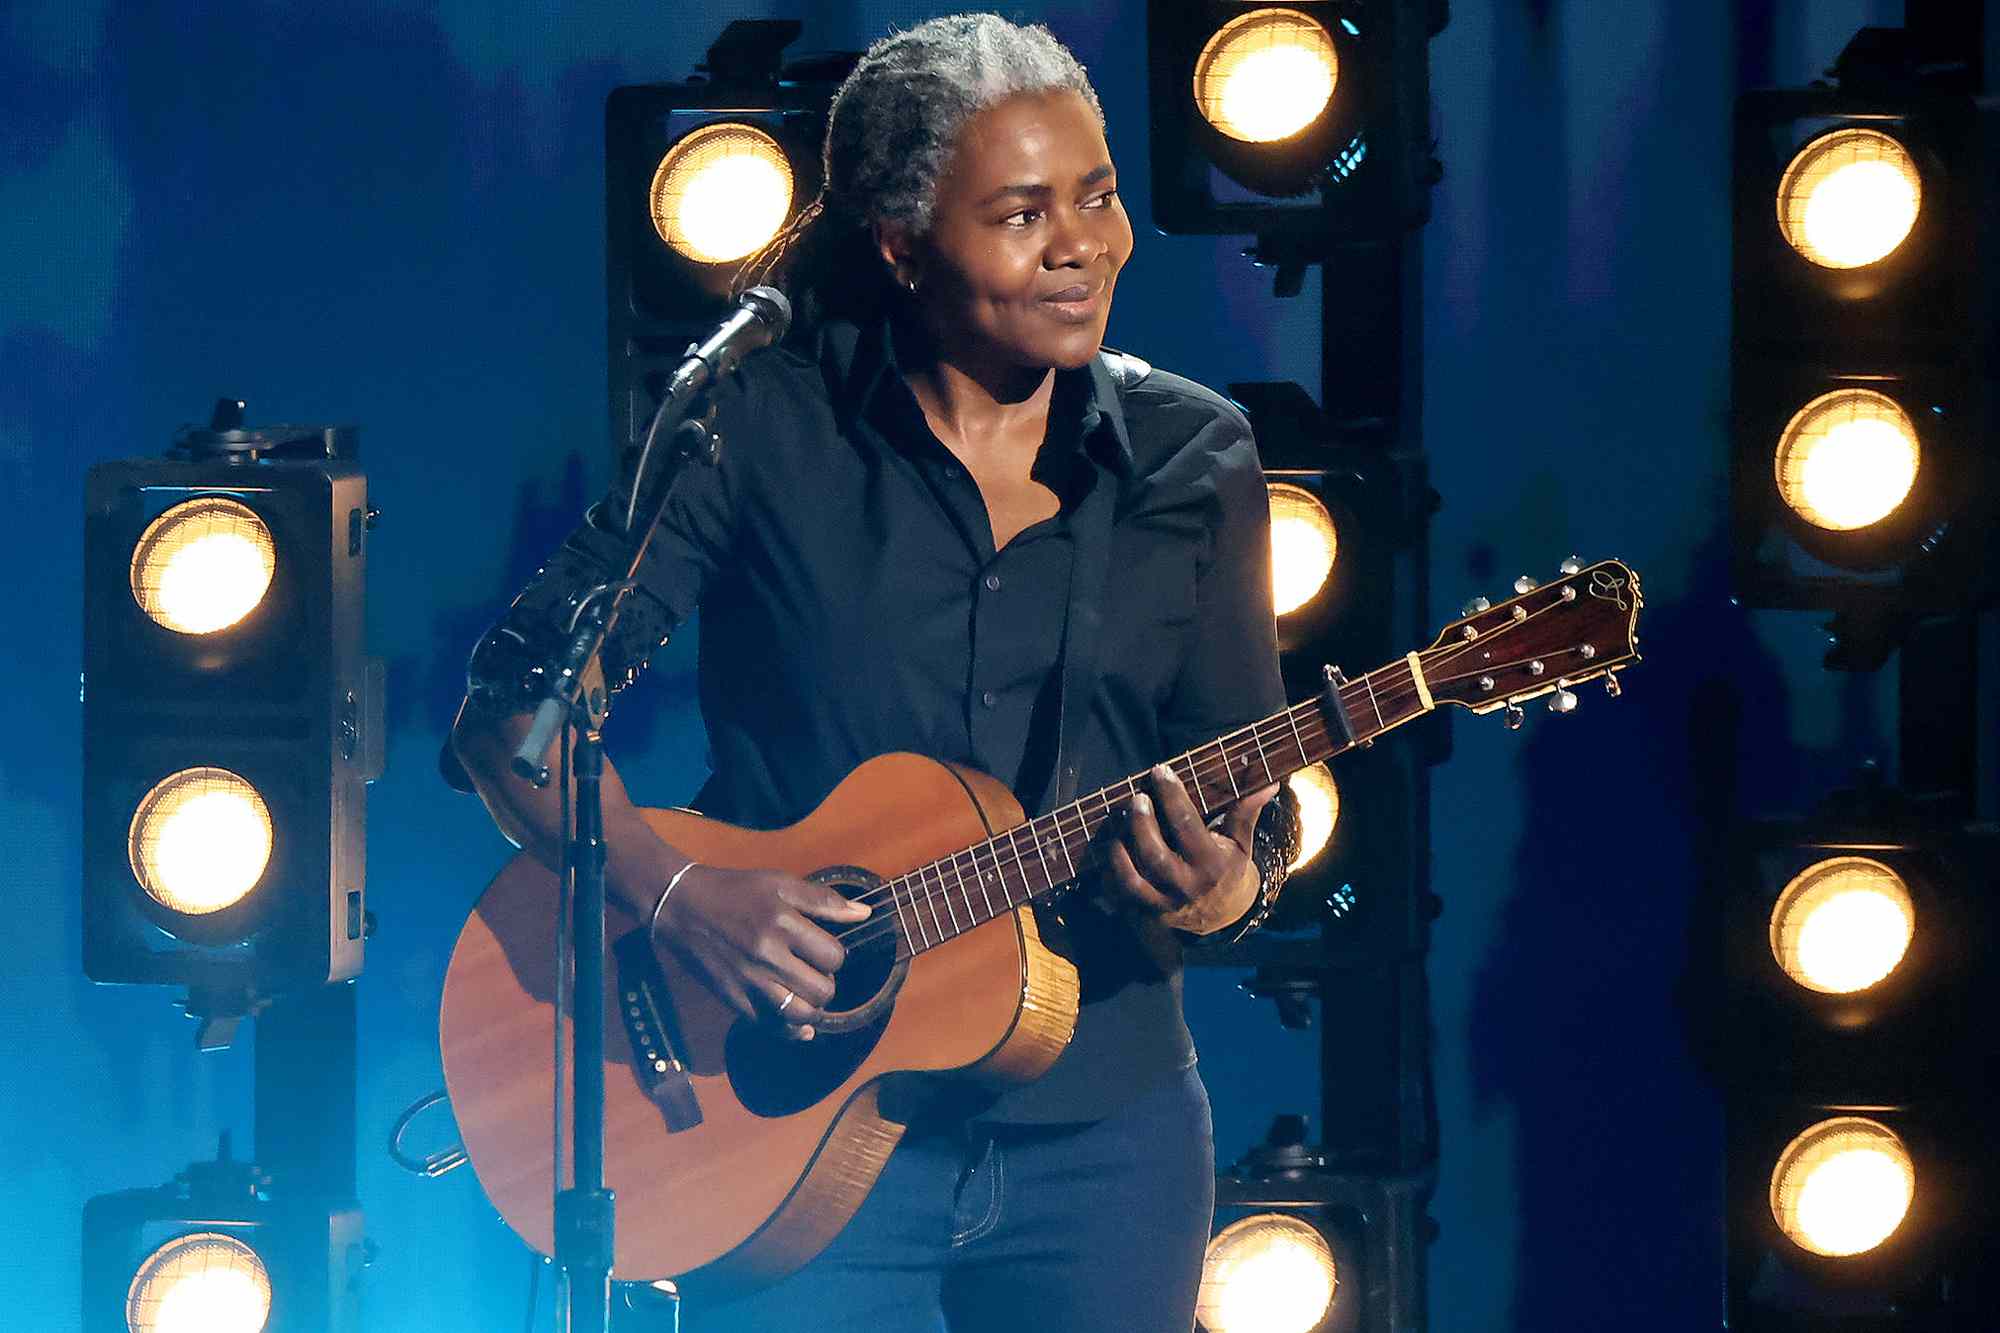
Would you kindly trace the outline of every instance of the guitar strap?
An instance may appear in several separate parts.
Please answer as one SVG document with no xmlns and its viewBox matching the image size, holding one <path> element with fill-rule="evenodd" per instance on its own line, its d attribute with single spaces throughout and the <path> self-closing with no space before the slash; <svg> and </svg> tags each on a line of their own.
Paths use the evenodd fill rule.
<svg viewBox="0 0 2000 1333">
<path fill-rule="evenodd" d="M 1079 775 L 1074 756 L 1080 753 L 1082 736 L 1089 720 L 1097 679 L 1097 648 L 1104 612 L 1102 598 L 1108 571 L 1108 556 L 1119 488 L 1115 478 L 1103 477 L 1084 498 L 1072 518 L 1072 567 L 1063 638 L 1058 710 L 1057 754 L 1038 814 L 1075 800 Z M 1106 349 L 1100 353 L 1122 399 L 1126 390 L 1150 375 L 1151 365 L 1138 358 Z"/>
</svg>

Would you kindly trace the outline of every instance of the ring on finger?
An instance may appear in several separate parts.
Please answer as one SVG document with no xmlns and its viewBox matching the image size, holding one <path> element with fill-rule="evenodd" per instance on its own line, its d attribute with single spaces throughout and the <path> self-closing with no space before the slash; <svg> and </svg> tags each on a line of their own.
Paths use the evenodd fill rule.
<svg viewBox="0 0 2000 1333">
<path fill-rule="evenodd" d="M 784 996 L 777 1006 L 777 1013 L 781 1015 L 785 1014 L 790 1006 L 797 998 L 796 992 L 788 987 Z"/>
</svg>

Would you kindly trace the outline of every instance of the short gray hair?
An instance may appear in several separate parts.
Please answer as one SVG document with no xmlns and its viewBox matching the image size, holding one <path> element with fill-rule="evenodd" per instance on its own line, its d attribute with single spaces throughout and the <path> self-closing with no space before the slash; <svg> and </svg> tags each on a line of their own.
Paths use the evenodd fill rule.
<svg viewBox="0 0 2000 1333">
<path fill-rule="evenodd" d="M 1081 63 L 1045 26 L 1015 24 L 992 13 L 937 17 L 872 44 L 833 98 L 824 150 L 826 207 L 855 221 L 897 223 L 922 234 L 932 222 L 938 184 L 965 125 L 979 112 L 1013 95 L 1067 90 L 1081 96 L 1103 125 L 1102 107 Z"/>
</svg>

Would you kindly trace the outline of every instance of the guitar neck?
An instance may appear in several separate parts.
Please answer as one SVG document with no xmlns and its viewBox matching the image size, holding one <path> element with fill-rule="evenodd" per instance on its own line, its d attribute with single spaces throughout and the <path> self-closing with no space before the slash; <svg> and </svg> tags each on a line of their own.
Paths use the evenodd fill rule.
<svg viewBox="0 0 2000 1333">
<path fill-rule="evenodd" d="M 904 943 L 902 952 L 915 955 L 1028 903 L 1045 900 L 1068 888 L 1090 864 L 1092 841 L 1098 830 L 1141 791 L 1147 775 L 1135 774 L 953 855 L 912 871 L 888 883 Z M 1378 736 L 1432 709 L 1433 703 L 1416 653 L 1353 680 L 1330 676 L 1326 692 L 1166 761 L 1205 818 L 1239 798 Z"/>
</svg>

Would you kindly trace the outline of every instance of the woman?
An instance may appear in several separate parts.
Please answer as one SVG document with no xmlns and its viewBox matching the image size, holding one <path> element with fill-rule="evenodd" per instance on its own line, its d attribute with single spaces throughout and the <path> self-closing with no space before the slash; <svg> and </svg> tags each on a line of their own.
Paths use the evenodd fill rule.
<svg viewBox="0 0 2000 1333">
<path fill-rule="evenodd" d="M 932 20 L 871 47 L 833 101 L 822 205 L 781 257 L 802 327 L 784 350 L 756 355 L 716 397 L 724 461 L 682 477 L 605 662 L 614 684 L 630 681 L 669 628 L 702 607 L 700 690 L 714 764 L 696 807 L 731 823 L 770 827 L 800 819 L 854 766 L 881 751 L 913 750 L 994 773 L 1035 813 L 1275 711 L 1281 704 L 1269 591 L 1266 499 L 1246 422 L 1226 401 L 1188 381 L 1100 350 L 1115 284 L 1132 246 L 1095 94 L 1076 59 L 1045 30 L 977 14 Z M 1213 1199 L 1209 1116 L 1180 1009 L 1180 944 L 1260 918 L 1283 875 L 1269 837 L 1253 859 L 1253 831 L 1274 788 L 1249 794 L 1207 826 L 1177 782 L 1159 770 L 1103 845 L 1098 903 L 1044 924 L 1079 966 L 1083 1003 L 1074 1042 L 1047 1076 L 980 1109 L 914 1125 L 860 1212 L 822 1257 L 776 1287 L 686 1325 L 701 1328 L 1010 1329 L 1188 1329 Z M 868 913 L 831 890 L 784 874 L 702 866 L 655 836 L 608 773 L 609 885 L 734 1008 L 809 1040 L 843 953 L 834 935 Z M 503 831 L 551 865 L 559 863 L 555 800 L 505 776 L 534 693 L 522 670 L 551 635 L 551 605 L 622 564 L 613 497 L 569 541 L 477 653 L 454 745 Z"/>
</svg>

